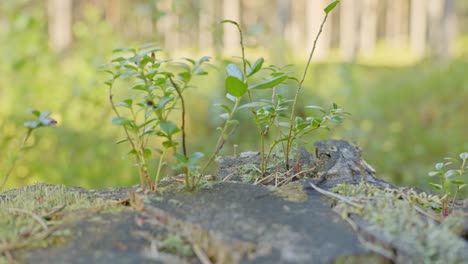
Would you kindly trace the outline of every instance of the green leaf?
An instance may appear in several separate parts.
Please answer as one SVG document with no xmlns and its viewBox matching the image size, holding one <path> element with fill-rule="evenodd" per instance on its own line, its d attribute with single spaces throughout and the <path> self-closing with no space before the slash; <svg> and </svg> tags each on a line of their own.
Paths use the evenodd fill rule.
<svg viewBox="0 0 468 264">
<path fill-rule="evenodd" d="M 165 134 L 170 136 L 180 131 L 176 124 L 170 121 L 161 121 L 160 123 L 160 127 L 161 129 Z"/>
<path fill-rule="evenodd" d="M 233 64 L 228 64 L 226 67 L 226 71 L 229 76 L 233 76 L 237 78 L 238 80 L 243 81 L 244 79 L 242 71 L 239 69 L 237 65 Z"/>
<path fill-rule="evenodd" d="M 252 103 L 247 103 L 242 105 L 238 108 L 239 110 L 245 108 L 256 108 L 265 106 L 269 104 L 270 103 L 264 102 L 250 102 Z"/>
<path fill-rule="evenodd" d="M 40 121 L 36 120 L 34 121 L 27 121 L 23 123 L 23 126 L 27 128 L 34 129 L 40 126 L 41 122 L 40 124 Z"/>
<path fill-rule="evenodd" d="M 196 152 L 192 154 L 191 154 L 189 158 L 189 164 L 195 164 L 201 159 L 205 156 L 204 155 L 202 152 Z"/>
<path fill-rule="evenodd" d="M 452 177 L 461 175 L 461 171 L 459 170 L 447 170 L 449 171 L 445 172 L 444 177 L 446 178 L 450 178 Z"/>
<path fill-rule="evenodd" d="M 463 152 L 465 153 L 462 153 L 459 155 L 460 159 L 464 160 L 468 159 L 468 152 Z"/>
<path fill-rule="evenodd" d="M 287 75 L 282 75 L 271 79 L 269 79 L 260 83 L 258 83 L 249 87 L 248 89 L 265 89 L 272 88 L 285 81 L 288 77 Z"/>
<path fill-rule="evenodd" d="M 439 184 L 429 183 L 431 186 L 438 190 L 442 190 L 443 186 L 442 188 L 442 185 Z"/>
<path fill-rule="evenodd" d="M 443 174 L 442 173 L 438 171 L 432 171 L 428 173 L 429 178 L 430 177 L 433 177 L 439 175 Z"/>
<path fill-rule="evenodd" d="M 461 180 L 451 180 L 452 183 L 459 186 L 465 184 L 465 182 Z"/>
<path fill-rule="evenodd" d="M 120 125 L 127 126 L 132 124 L 132 121 L 126 118 L 122 117 L 113 117 L 111 121 L 112 123 L 112 124 L 116 125 Z"/>
<path fill-rule="evenodd" d="M 187 157 L 186 157 L 181 153 L 174 153 L 174 155 L 172 156 L 176 157 L 174 158 L 180 162 L 185 163 L 189 162 L 188 161 Z"/>
<path fill-rule="evenodd" d="M 220 104 L 215 104 L 215 106 L 219 106 L 221 108 L 229 114 L 230 114 L 232 110 L 226 105 Z"/>
<path fill-rule="evenodd" d="M 324 10 L 325 13 L 328 14 L 337 6 L 340 1 L 341 0 L 337 0 L 333 2 L 328 5 Z"/>
<path fill-rule="evenodd" d="M 128 141 L 128 138 L 124 138 L 124 139 L 119 140 L 114 144 L 120 144 L 124 142 Z"/>
<path fill-rule="evenodd" d="M 122 107 L 131 108 L 132 104 L 133 104 L 133 100 L 131 99 L 125 99 L 127 100 L 122 100 L 124 101 L 120 102 L 115 103 L 115 106 L 118 107 Z"/>
<path fill-rule="evenodd" d="M 247 85 L 239 79 L 236 77 L 232 76 L 228 76 L 225 81 L 226 89 L 228 93 L 236 97 L 241 97 L 246 93 L 247 89 Z"/>
<path fill-rule="evenodd" d="M 258 58 L 254 63 L 247 71 L 247 76 L 249 77 L 253 75 L 260 70 L 264 62 L 264 59 L 262 58 Z"/>
<path fill-rule="evenodd" d="M 328 118 L 330 119 L 329 120 L 336 123 L 341 123 L 344 119 L 344 117 L 338 116 L 332 116 Z"/>
<path fill-rule="evenodd" d="M 149 159 L 151 157 L 152 153 L 152 151 L 150 149 L 146 148 L 144 150 L 144 155 L 145 159 Z"/>
<path fill-rule="evenodd" d="M 466 187 L 467 185 L 468 184 L 463 184 L 459 186 L 458 185 L 459 190 L 460 190 Z"/>
<path fill-rule="evenodd" d="M 326 110 L 322 107 L 315 105 L 308 105 L 310 106 L 305 106 L 305 108 L 310 109 L 315 109 L 320 111 L 324 113 L 326 113 Z"/>
<path fill-rule="evenodd" d="M 444 163 L 437 163 L 436 162 L 435 167 L 437 170 L 441 170 L 444 166 Z"/>
</svg>

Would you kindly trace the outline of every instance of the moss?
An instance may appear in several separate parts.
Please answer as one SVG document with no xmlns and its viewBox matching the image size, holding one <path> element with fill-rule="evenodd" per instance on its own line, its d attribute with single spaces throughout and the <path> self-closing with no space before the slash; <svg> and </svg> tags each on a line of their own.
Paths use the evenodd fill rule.
<svg viewBox="0 0 468 264">
<path fill-rule="evenodd" d="M 186 257 L 191 257 L 193 254 L 192 248 L 190 244 L 182 239 L 180 236 L 176 235 L 170 235 L 167 237 L 161 243 L 161 249 L 169 251 L 170 253 L 174 253 L 181 256 Z"/>
<path fill-rule="evenodd" d="M 425 263 L 463 263 L 463 253 L 466 248 L 464 240 L 452 232 L 454 227 L 458 227 L 463 224 L 464 218 L 456 215 L 443 219 L 440 224 L 430 219 L 425 218 L 415 210 L 414 205 L 424 206 L 435 213 L 441 201 L 438 197 L 423 193 L 418 193 L 413 190 L 396 190 L 390 189 L 382 190 L 367 184 L 363 183 L 357 185 L 340 185 L 334 188 L 333 191 L 351 197 L 365 206 L 362 208 L 351 207 L 343 202 L 339 201 L 336 206 L 336 210 L 340 212 L 343 217 L 348 217 L 349 214 L 358 214 L 370 225 L 369 229 L 379 233 L 393 241 L 398 241 L 400 247 L 420 258 Z"/>
<path fill-rule="evenodd" d="M 2 193 L 0 201 L 0 246 L 0 252 L 9 245 L 23 245 L 17 247 L 40 247 L 63 242 L 70 233 L 65 227 L 61 228 L 61 224 L 79 219 L 96 211 L 111 213 L 119 212 L 126 209 L 122 206 L 116 206 L 115 202 L 101 199 L 97 199 L 86 192 L 85 190 L 77 188 L 68 188 L 62 185 L 54 185 L 38 184 Z M 24 241 L 29 242 L 24 245 Z"/>
<path fill-rule="evenodd" d="M 297 182 L 295 182 L 279 187 L 270 187 L 270 188 L 273 192 L 273 194 L 278 196 L 288 201 L 295 202 L 304 202 L 307 200 L 308 196 L 306 192 L 305 192 L 302 184 Z"/>
</svg>

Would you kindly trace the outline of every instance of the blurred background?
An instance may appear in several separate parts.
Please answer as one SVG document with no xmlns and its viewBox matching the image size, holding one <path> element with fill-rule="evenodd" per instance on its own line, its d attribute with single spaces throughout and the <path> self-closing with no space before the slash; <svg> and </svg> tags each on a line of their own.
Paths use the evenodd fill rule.
<svg viewBox="0 0 468 264">
<path fill-rule="evenodd" d="M 103 81 L 108 77 L 99 71 L 99 65 L 111 61 L 113 49 L 123 47 L 139 47 L 148 42 L 156 42 L 165 51 L 163 56 L 172 58 L 210 56 L 213 67 L 207 69 L 210 75 L 196 79 L 197 86 L 186 100 L 189 105 L 188 137 L 190 149 L 209 153 L 215 145 L 216 127 L 222 122 L 213 104 L 225 100 L 222 64 L 240 54 L 238 34 L 233 26 L 218 24 L 224 18 L 240 22 L 245 32 L 246 56 L 251 60 L 264 56 L 267 64 L 283 65 L 293 64 L 299 78 L 302 73 L 312 44 L 324 14 L 323 9 L 330 1 L 320 0 L 105 0 L 0 0 L 0 175 L 5 171 L 7 162 L 27 130 L 22 125 L 30 116 L 28 109 L 50 110 L 59 123 L 58 127 L 39 129 L 34 136 L 6 185 L 10 188 L 37 182 L 59 183 L 94 188 L 137 184 L 138 180 L 136 169 L 125 145 L 114 143 L 123 136 L 121 130 L 110 123 L 112 115 Z M 323 32 L 299 102 L 301 106 L 313 104 L 328 106 L 333 102 L 352 114 L 344 123 L 333 127 L 331 132 L 324 131 L 312 135 L 305 146 L 312 151 L 314 139 L 343 138 L 362 146 L 364 158 L 377 170 L 377 175 L 394 183 L 428 188 L 428 171 L 432 170 L 434 163 L 468 150 L 468 0 L 343 0 L 329 18 Z M 237 152 L 259 149 L 258 136 L 249 114 L 237 117 L 245 124 L 226 144 L 221 154 L 233 155 L 233 145 L 238 145 Z"/>
</svg>

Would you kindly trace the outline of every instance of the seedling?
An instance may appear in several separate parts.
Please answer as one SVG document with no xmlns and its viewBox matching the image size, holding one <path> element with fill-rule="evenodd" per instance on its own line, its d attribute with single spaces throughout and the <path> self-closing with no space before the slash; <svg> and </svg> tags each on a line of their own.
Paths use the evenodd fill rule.
<svg viewBox="0 0 468 264">
<path fill-rule="evenodd" d="M 34 131 L 39 128 L 44 127 L 54 126 L 58 122 L 50 117 L 51 112 L 47 111 L 42 112 L 37 110 L 32 110 L 31 112 L 35 119 L 27 121 L 22 125 L 27 128 L 26 132 L 20 144 L 17 149 L 12 152 L 10 158 L 7 162 L 7 168 L 3 175 L 2 180 L 0 184 L 0 191 L 4 188 L 9 176 L 15 168 L 16 163 L 21 157 L 22 152 L 26 149 L 28 141 Z"/>
<path fill-rule="evenodd" d="M 268 161 L 271 154 L 277 145 L 281 144 L 282 148 L 285 153 L 285 162 L 286 170 L 290 170 L 289 159 L 293 144 L 298 142 L 305 135 L 319 128 L 326 128 L 325 124 L 328 120 L 338 123 L 342 122 L 346 113 L 334 103 L 332 108 L 327 111 L 324 108 L 316 106 L 309 106 L 306 108 L 319 110 L 324 116 L 318 117 L 307 116 L 304 118 L 297 116 L 296 111 L 297 102 L 319 37 L 329 14 L 338 3 L 340 1 L 335 1 L 325 8 L 325 15 L 311 51 L 301 81 L 294 77 L 291 71 L 287 71 L 285 67 L 281 68 L 273 65 L 264 68 L 264 59 L 260 58 L 251 63 L 245 56 L 242 30 L 237 22 L 229 20 L 221 21 L 224 23 L 229 23 L 235 25 L 238 30 L 240 35 L 242 56 L 242 70 L 234 64 L 229 64 L 226 69 L 228 76 L 226 80 L 227 93 L 236 97 L 238 102 L 244 94 L 248 94 L 248 103 L 239 106 L 238 109 L 249 109 L 253 115 L 253 119 L 256 125 L 260 137 L 261 149 L 261 177 L 265 177 Z M 285 98 L 277 93 L 277 87 L 289 81 L 295 81 L 298 86 L 293 100 Z M 254 93 L 259 90 L 271 90 L 271 100 L 262 99 L 254 100 Z M 265 143 L 267 135 L 273 129 L 278 131 L 276 139 L 268 148 Z M 251 82 L 253 76 L 257 76 L 266 71 L 270 73 L 263 76 L 263 81 L 255 83 Z M 223 105 L 220 106 L 227 112 L 223 115 L 231 114 L 232 110 Z M 300 164 L 297 164 L 297 170 L 300 170 Z"/>
<path fill-rule="evenodd" d="M 180 61 L 156 59 L 156 53 L 162 50 L 150 44 L 138 49 L 117 49 L 113 52 L 124 55 L 114 58 L 106 71 L 113 76 L 104 83 L 108 86 L 109 100 L 115 115 L 111 123 L 122 127 L 125 133 L 125 138 L 116 143 L 127 142 L 130 146 L 129 154 L 134 155 L 136 164 L 138 168 L 140 177 L 140 185 L 143 190 L 146 186 L 152 191 L 156 190 L 162 177 L 162 169 L 166 162 L 169 153 L 173 153 L 175 158 L 178 162 L 177 167 L 184 171 L 186 188 L 193 189 L 196 182 L 195 178 L 200 177 L 198 163 L 203 154 L 198 152 L 189 155 L 186 145 L 185 117 L 186 112 L 183 94 L 190 86 L 190 82 L 194 76 L 207 74 L 202 67 L 210 58 L 204 56 L 198 60 L 194 60 L 186 58 Z M 114 102 L 114 89 L 116 81 L 131 81 L 130 96 L 118 102 Z M 155 153 L 159 154 L 154 180 L 150 177 L 148 161 Z M 177 125 L 171 113 L 177 109 L 180 113 L 180 125 Z M 152 138 L 160 138 L 160 144 L 156 147 L 149 146 Z M 180 142 L 182 146 L 182 150 L 177 149 Z M 181 139 L 176 137 L 181 133 Z"/>
<path fill-rule="evenodd" d="M 467 186 L 467 185 L 463 179 L 468 175 L 466 174 L 468 167 L 467 161 L 468 159 L 468 152 L 464 152 L 459 155 L 459 159 L 451 158 L 449 157 L 445 158 L 446 162 L 435 163 L 435 171 L 428 172 L 429 177 L 439 177 L 439 183 L 431 183 L 429 184 L 441 193 L 442 197 L 442 215 L 445 217 L 449 214 L 449 199 L 453 192 L 452 207 L 455 204 L 459 191 Z M 459 168 L 455 168 L 456 164 L 459 164 Z"/>
</svg>

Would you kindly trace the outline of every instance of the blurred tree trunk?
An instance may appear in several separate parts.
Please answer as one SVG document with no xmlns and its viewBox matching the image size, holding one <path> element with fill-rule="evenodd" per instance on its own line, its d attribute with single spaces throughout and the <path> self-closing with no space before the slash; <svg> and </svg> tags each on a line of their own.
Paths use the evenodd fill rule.
<svg viewBox="0 0 468 264">
<path fill-rule="evenodd" d="M 71 44 L 72 40 L 72 34 L 71 30 L 72 22 L 72 0 L 48 0 L 47 4 L 48 10 L 48 23 L 49 45 L 54 51 L 60 52 L 64 50 Z"/>
<path fill-rule="evenodd" d="M 357 5 L 358 5 L 360 0 L 348 0 L 340 2 L 340 40 L 340 50 L 344 60 L 351 63 L 355 58 L 357 45 L 358 31 L 358 15 L 357 13 L 358 9 Z"/>
<path fill-rule="evenodd" d="M 121 13 L 121 5 L 120 1 L 110 0 L 106 0 L 106 8 L 105 6 L 106 13 L 106 17 L 110 22 L 112 25 L 114 29 L 118 29 L 120 25 Z"/>
<path fill-rule="evenodd" d="M 410 19 L 411 17 L 410 34 L 410 45 L 412 53 L 416 58 L 420 58 L 424 56 L 425 52 L 426 43 L 427 21 L 427 0 L 411 0 L 411 14 Z"/>
<path fill-rule="evenodd" d="M 200 0 L 199 29 L 199 50 L 203 52 L 210 52 L 213 50 L 214 44 L 213 32 L 213 28 L 215 24 L 215 5 L 214 0 Z"/>
<path fill-rule="evenodd" d="M 408 25 L 408 0 L 388 0 L 386 23 L 387 28 L 386 32 L 387 36 L 387 41 L 395 48 L 403 48 L 405 45 L 407 33 Z"/>
<path fill-rule="evenodd" d="M 224 48 L 225 52 L 233 52 L 239 48 L 240 39 L 239 34 L 237 29 L 233 24 L 224 23 L 223 29 L 224 31 L 223 38 Z M 223 19 L 227 19 L 235 21 L 240 24 L 241 24 L 240 4 L 240 0 L 223 0 Z"/>
<path fill-rule="evenodd" d="M 285 35 L 289 42 L 289 46 L 295 50 L 295 53 L 302 54 L 305 48 L 305 41 L 303 32 L 305 32 L 305 12 L 306 0 L 292 0 L 290 4 L 291 14 L 289 23 L 286 30 Z"/>
<path fill-rule="evenodd" d="M 306 41 L 308 49 L 310 49 L 313 47 L 314 41 L 319 31 L 322 22 L 325 15 L 324 8 L 331 2 L 324 0 L 317 0 L 313 1 L 306 1 L 306 35 L 307 41 Z M 325 23 L 324 27 L 320 37 L 317 43 L 316 49 L 314 53 L 314 60 L 323 60 L 328 54 L 330 45 L 331 35 L 330 29 L 331 29 L 330 23 Z"/>
<path fill-rule="evenodd" d="M 444 61 L 448 60 L 451 54 L 451 46 L 453 41 L 454 33 L 454 21 L 455 17 L 454 10 L 454 0 L 433 0 L 429 2 L 428 10 L 429 18 L 429 39 L 430 51 L 431 55 L 437 59 Z"/>
<path fill-rule="evenodd" d="M 163 35 L 164 41 L 164 49 L 173 52 L 178 50 L 180 46 L 180 34 L 178 28 L 178 18 L 174 11 L 172 7 L 172 0 L 160 0 L 158 4 L 159 9 L 167 13 L 159 19 L 157 26 L 159 32 Z"/>
<path fill-rule="evenodd" d="M 362 14 L 360 17 L 360 46 L 359 44 L 360 53 L 365 55 L 373 52 L 375 48 L 377 37 L 377 26 L 378 0 L 362 0 Z"/>
</svg>

